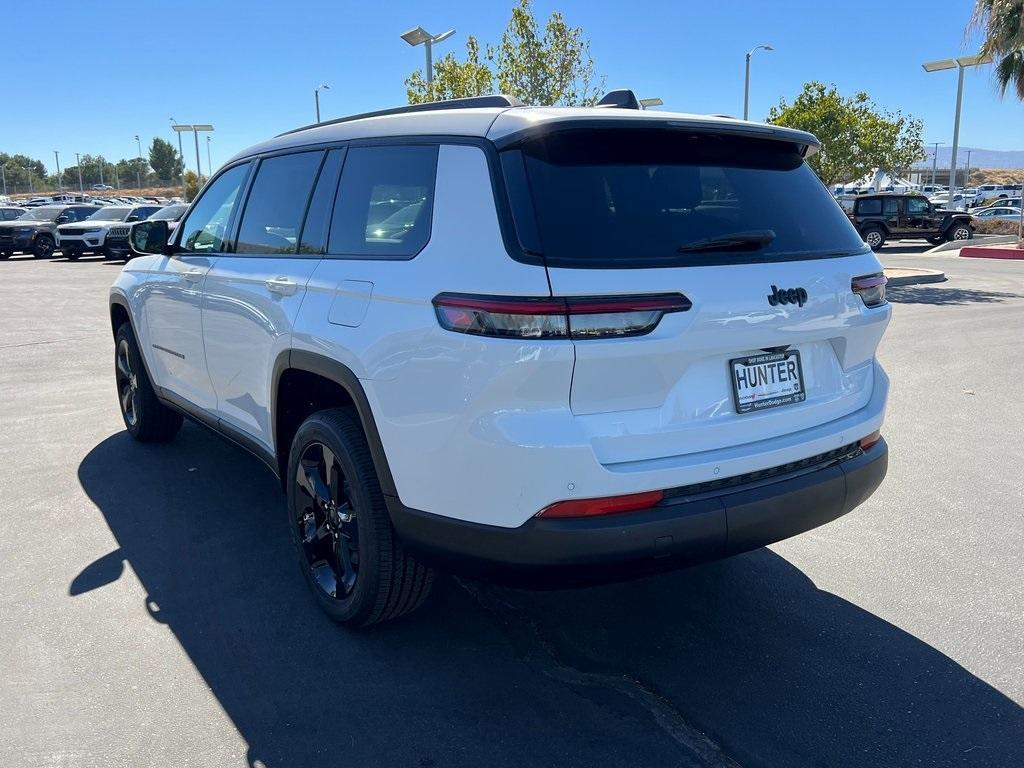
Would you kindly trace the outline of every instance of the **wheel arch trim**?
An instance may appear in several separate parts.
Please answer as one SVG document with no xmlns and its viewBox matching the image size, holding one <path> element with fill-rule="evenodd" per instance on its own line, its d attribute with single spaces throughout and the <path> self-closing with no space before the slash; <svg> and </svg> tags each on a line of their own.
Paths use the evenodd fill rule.
<svg viewBox="0 0 1024 768">
<path fill-rule="evenodd" d="M 293 348 L 280 352 L 274 363 L 271 393 L 272 410 L 271 414 L 272 430 L 276 444 L 278 412 L 278 388 L 283 375 L 289 370 L 298 370 L 317 375 L 338 385 L 349 395 L 355 407 L 356 413 L 364 432 L 382 491 L 386 497 L 397 499 L 398 494 L 369 401 L 361 382 L 351 369 L 337 360 L 313 352 Z M 290 446 L 274 445 L 279 460 L 287 457 Z"/>
</svg>

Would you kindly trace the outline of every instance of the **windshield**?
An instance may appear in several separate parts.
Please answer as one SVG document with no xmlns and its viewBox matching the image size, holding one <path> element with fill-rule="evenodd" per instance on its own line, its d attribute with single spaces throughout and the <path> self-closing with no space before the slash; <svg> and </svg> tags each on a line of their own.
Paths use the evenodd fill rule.
<svg viewBox="0 0 1024 768">
<path fill-rule="evenodd" d="M 65 208 L 58 206 L 44 206 L 32 209 L 21 216 L 19 220 L 26 221 L 55 221 Z"/>
<path fill-rule="evenodd" d="M 178 220 L 187 208 L 187 206 L 178 204 L 164 207 L 151 214 L 148 218 L 152 220 L 163 220 L 174 221 Z"/>
<path fill-rule="evenodd" d="M 120 207 L 108 206 L 99 209 L 94 213 L 88 216 L 86 220 L 94 220 L 123 221 L 130 213 L 133 208 L 125 207 Z"/>
<path fill-rule="evenodd" d="M 647 128 L 569 130 L 526 142 L 520 151 L 503 153 L 515 220 L 525 248 L 542 252 L 547 265 L 570 267 L 656 267 L 809 258 L 858 252 L 866 247 L 842 209 L 791 143 L 718 134 Z M 528 182 L 529 196 L 516 187 L 517 166 Z M 748 233 L 769 231 L 773 234 L 752 245 Z M 536 229 L 522 219 L 528 210 L 535 217 Z M 700 245 L 704 242 L 719 241 L 711 250 Z M 524 197 L 532 197 L 532 207 L 523 202 Z"/>
</svg>

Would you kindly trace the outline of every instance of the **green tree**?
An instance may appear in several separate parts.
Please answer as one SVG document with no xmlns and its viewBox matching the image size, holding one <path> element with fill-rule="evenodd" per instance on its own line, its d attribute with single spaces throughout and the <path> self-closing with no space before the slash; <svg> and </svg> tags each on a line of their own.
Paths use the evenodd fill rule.
<svg viewBox="0 0 1024 768">
<path fill-rule="evenodd" d="M 1024 0 L 977 0 L 969 30 L 979 28 L 984 30 L 985 37 L 980 50 L 981 55 L 991 57 L 995 65 L 995 75 L 1002 94 L 1012 85 L 1019 99 L 1024 100 Z"/>
<path fill-rule="evenodd" d="M 29 184 L 29 178 L 31 174 L 34 186 L 41 186 L 46 176 L 46 169 L 44 164 L 40 161 L 21 154 L 11 155 L 0 151 L 0 164 L 4 169 L 4 175 L 10 192 L 17 188 L 22 188 L 27 191 Z"/>
<path fill-rule="evenodd" d="M 178 152 L 171 143 L 158 137 L 154 137 L 149 152 L 149 164 L 159 180 L 170 180 L 176 178 L 182 173 L 184 163 Z"/>
<path fill-rule="evenodd" d="M 866 92 L 858 92 L 850 97 L 841 96 L 835 87 L 812 81 L 805 84 L 803 90 L 790 105 L 784 98 L 770 110 L 767 122 L 811 132 L 822 142 L 822 150 L 809 159 L 809 163 L 825 184 L 830 185 L 859 178 L 877 168 L 893 173 L 907 173 L 914 163 L 926 157 L 923 146 L 921 121 L 898 112 L 891 113 L 876 106 Z"/>
<path fill-rule="evenodd" d="M 144 184 L 148 177 L 149 169 L 146 159 L 138 158 L 131 158 L 129 159 L 123 159 L 117 162 L 116 167 L 117 176 L 120 182 L 120 186 L 124 188 L 137 186 L 140 179 Z"/>
<path fill-rule="evenodd" d="M 420 70 L 416 70 L 406 79 L 407 97 L 410 104 L 432 101 L 485 95 L 493 92 L 493 75 L 489 67 L 480 60 L 480 45 L 474 36 L 468 36 L 466 44 L 466 60 L 461 62 L 450 52 L 434 63 L 434 80 L 429 86 Z"/>
<path fill-rule="evenodd" d="M 199 183 L 198 178 L 195 172 L 191 170 L 186 171 L 184 176 L 185 182 L 185 201 L 190 202 L 194 200 L 199 190 Z"/>
<path fill-rule="evenodd" d="M 428 87 L 423 75 L 417 70 L 406 81 L 408 101 L 412 103 L 488 94 L 497 91 L 536 105 L 591 105 L 596 102 L 604 85 L 603 77 L 596 82 L 594 63 L 590 55 L 590 44 L 580 27 L 569 26 L 560 12 L 553 12 L 542 29 L 533 14 L 532 0 L 519 0 L 497 46 L 488 45 L 482 61 L 480 46 L 475 37 L 468 37 L 466 60 L 460 61 L 450 52 L 435 63 L 432 87 Z"/>
</svg>

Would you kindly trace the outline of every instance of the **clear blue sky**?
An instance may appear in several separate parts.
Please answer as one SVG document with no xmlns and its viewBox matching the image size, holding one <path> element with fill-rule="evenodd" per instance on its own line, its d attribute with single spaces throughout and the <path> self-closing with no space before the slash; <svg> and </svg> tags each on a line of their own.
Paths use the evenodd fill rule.
<svg viewBox="0 0 1024 768">
<path fill-rule="evenodd" d="M 147 144 L 155 134 L 174 141 L 169 121 L 214 123 L 213 160 L 215 167 L 246 145 L 314 120 L 313 88 L 322 81 L 331 85 L 320 101 L 324 118 L 401 104 L 405 101 L 404 78 L 423 63 L 423 48 L 410 48 L 398 35 L 416 24 L 436 33 L 455 26 L 457 34 L 436 51 L 462 50 L 467 33 L 494 42 L 509 19 L 511 0 L 435 0 L 429 4 L 396 0 L 337 2 L 240 0 L 153 2 L 114 0 L 99 2 L 41 0 L 9 3 L 3 12 L 4 65 L 25 75 L 8 75 L 0 108 L 0 151 L 36 156 L 52 168 L 54 148 L 61 151 L 62 166 L 74 163 L 74 152 L 101 154 L 112 160 L 135 155 L 135 133 Z M 951 142 L 957 72 L 924 73 L 920 62 L 977 51 L 963 35 L 973 4 L 970 0 L 907 0 L 715 2 L 664 0 L 631 3 L 576 0 L 535 0 L 539 19 L 558 9 L 591 38 L 593 59 L 610 87 L 631 87 L 641 96 L 661 96 L 670 110 L 741 115 L 744 53 L 758 43 L 771 43 L 776 51 L 756 53 L 751 86 L 751 118 L 761 119 L 780 97 L 792 98 L 809 79 L 833 82 L 846 94 L 863 88 L 884 108 L 904 111 L 925 120 L 925 141 Z M 1024 105 L 1010 97 L 1000 100 L 987 66 L 966 74 L 961 145 L 1000 150 L 1024 149 Z M 185 148 L 190 168 L 195 150 Z"/>
</svg>

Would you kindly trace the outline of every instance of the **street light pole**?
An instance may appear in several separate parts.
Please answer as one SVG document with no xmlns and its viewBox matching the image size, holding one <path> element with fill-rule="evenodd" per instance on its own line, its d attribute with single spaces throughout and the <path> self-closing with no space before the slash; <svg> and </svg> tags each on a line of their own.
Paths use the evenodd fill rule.
<svg viewBox="0 0 1024 768">
<path fill-rule="evenodd" d="M 200 161 L 200 157 L 198 137 L 198 132 L 210 132 L 214 131 L 214 126 L 210 124 L 195 124 L 190 126 L 194 134 L 195 148 L 198 177 L 198 187 L 202 187 L 202 178 Z"/>
<path fill-rule="evenodd" d="M 744 98 L 743 109 L 743 119 L 747 121 L 749 113 L 749 96 L 750 66 L 752 57 L 755 52 L 760 49 L 767 51 L 774 51 L 771 45 L 762 44 L 754 47 L 746 53 L 745 60 Z"/>
<path fill-rule="evenodd" d="M 318 125 L 321 121 L 320 113 L 320 109 L 319 94 L 320 90 L 329 90 L 330 88 L 329 84 L 322 83 L 321 85 L 314 89 L 315 102 L 316 108 L 316 122 Z"/>
<path fill-rule="evenodd" d="M 207 135 L 206 138 L 206 144 L 208 159 L 208 177 L 212 176 L 212 165 L 210 145 L 211 145 L 211 136 Z"/>
<path fill-rule="evenodd" d="M 141 164 L 137 164 L 136 171 L 138 188 L 141 192 L 142 188 L 141 179 Z M 141 143 L 139 135 L 135 135 L 135 139 L 137 143 L 138 151 L 138 160 L 141 161 L 142 160 L 141 149 Z"/>
<path fill-rule="evenodd" d="M 942 142 L 935 142 L 933 152 L 933 163 L 931 185 L 933 188 L 932 192 L 934 196 L 935 191 L 936 179 L 937 157 L 937 150 L 941 143 Z"/>
<path fill-rule="evenodd" d="M 59 161 L 59 151 L 55 150 L 54 151 L 55 158 L 57 170 L 58 187 L 60 192 L 63 192 L 63 187 L 61 177 L 61 173 Z"/>
<path fill-rule="evenodd" d="M 991 59 L 978 55 L 928 62 L 921 65 L 926 72 L 932 72 L 955 68 L 959 69 L 955 114 L 953 141 L 951 154 L 950 197 L 951 202 L 956 190 L 956 177 L 957 159 L 964 79 L 965 68 L 992 62 Z"/>
<path fill-rule="evenodd" d="M 79 153 L 75 153 L 76 159 L 77 174 L 78 176 L 80 193 L 84 191 L 82 175 L 80 155 Z"/>
<path fill-rule="evenodd" d="M 172 129 L 177 133 L 179 144 L 179 158 L 182 164 L 181 176 L 182 192 L 183 199 L 185 194 L 184 165 L 185 165 L 183 153 L 182 140 L 181 136 L 182 132 L 176 129 L 177 121 L 171 116 L 170 120 L 172 124 Z"/>
<path fill-rule="evenodd" d="M 2 177 L 2 181 L 3 193 L 5 197 L 7 195 L 6 174 L 5 165 L 0 164 L 0 177 Z"/>
<path fill-rule="evenodd" d="M 432 49 L 433 44 L 438 43 L 452 36 L 455 32 L 454 28 L 437 35 L 432 35 L 420 26 L 401 34 L 402 39 L 412 46 L 423 44 L 425 48 L 426 64 L 426 78 L 428 97 L 433 98 L 432 84 L 433 82 Z"/>
</svg>

